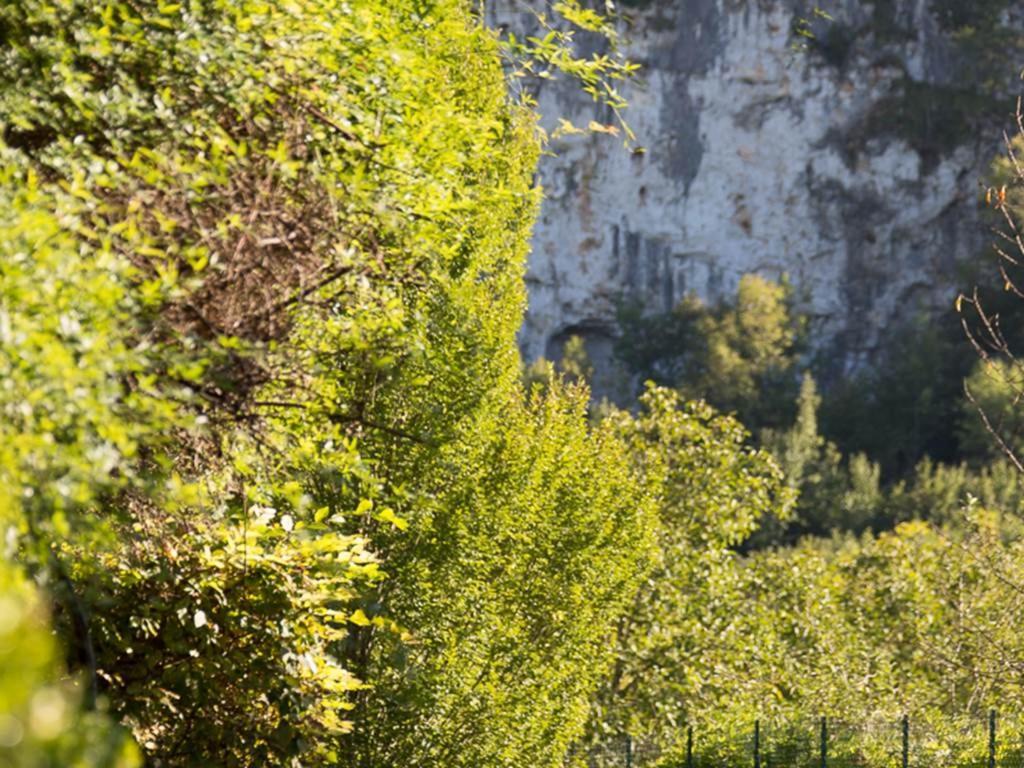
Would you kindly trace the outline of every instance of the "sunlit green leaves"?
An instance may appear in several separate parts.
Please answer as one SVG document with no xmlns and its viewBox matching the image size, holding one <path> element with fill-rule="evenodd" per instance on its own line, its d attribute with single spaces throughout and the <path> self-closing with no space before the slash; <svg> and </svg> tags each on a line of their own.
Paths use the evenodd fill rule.
<svg viewBox="0 0 1024 768">
<path fill-rule="evenodd" d="M 365 765 L 557 765 L 586 718 L 588 697 L 606 666 L 613 625 L 647 566 L 652 507 L 651 484 L 633 473 L 622 438 L 610 426 L 589 430 L 583 393 L 556 389 L 546 398 L 524 403 L 515 338 L 525 301 L 522 274 L 539 193 L 532 181 L 540 143 L 534 114 L 508 96 L 499 43 L 465 3 L 214 0 L 150 3 L 28 0 L 0 8 L 0 130 L 5 142 L 0 224 L 0 354 L 8 389 L 0 394 L 0 475 L 23 493 L 22 558 L 61 585 L 57 626 L 83 671 L 94 676 L 150 761 L 168 765 L 331 765 L 356 755 Z M 561 40 L 529 54 L 571 73 L 600 101 L 621 107 L 611 82 L 631 69 L 618 59 L 575 60 Z M 557 10 L 581 29 L 611 30 L 581 5 L 561 3 Z M 90 634 L 76 632 L 77 605 L 88 608 Z"/>
<path fill-rule="evenodd" d="M 767 519 L 787 517 L 794 499 L 773 459 L 765 452 L 748 447 L 746 430 L 735 419 L 717 414 L 703 402 L 684 403 L 673 390 L 649 386 L 637 416 L 617 411 L 608 420 L 629 445 L 636 470 L 656 483 L 659 493 L 653 569 L 635 595 L 630 612 L 618 624 L 615 665 L 594 706 L 588 737 L 601 740 L 625 731 L 667 749 L 685 735 L 684 724 L 709 711 L 743 685 L 751 642 L 742 616 L 743 566 L 735 550 Z"/>
<path fill-rule="evenodd" d="M 636 476 L 626 445 L 610 423 L 591 430 L 586 423 L 586 391 L 553 382 L 545 396 L 536 393 L 527 403 L 517 391 L 496 392 L 474 418 L 465 422 L 458 440 L 431 457 L 428 475 L 415 484 L 420 494 L 410 518 L 409 534 L 390 538 L 385 559 L 389 574 L 376 601 L 368 601 L 367 614 L 381 604 L 399 618 L 409 633 L 403 638 L 387 635 L 364 638 L 375 655 L 373 686 L 354 735 L 352 754 L 373 765 L 476 766 L 519 766 L 527 754 L 532 764 L 556 768 L 585 723 L 590 696 L 609 669 L 615 626 L 649 567 L 654 505 L 653 482 Z M 405 716 L 387 714 L 398 706 Z"/>
</svg>

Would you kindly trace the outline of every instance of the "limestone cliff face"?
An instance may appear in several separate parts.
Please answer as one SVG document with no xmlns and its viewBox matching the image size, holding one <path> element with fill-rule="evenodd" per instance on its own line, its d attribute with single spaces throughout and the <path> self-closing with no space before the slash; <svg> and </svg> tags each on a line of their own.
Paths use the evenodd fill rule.
<svg viewBox="0 0 1024 768">
<path fill-rule="evenodd" d="M 637 298 L 652 312 L 668 310 L 689 291 L 709 301 L 732 295 L 742 274 L 787 275 L 811 321 L 817 345 L 830 348 L 843 368 L 860 365 L 878 348 L 888 328 L 903 318 L 952 306 L 958 260 L 978 258 L 989 238 L 980 222 L 979 189 L 1011 111 L 978 91 L 976 65 L 956 26 L 964 21 L 944 10 L 953 0 L 883 0 L 826 4 L 834 22 L 821 22 L 808 52 L 794 51 L 793 21 L 808 14 L 806 4 L 777 0 L 655 0 L 626 9 L 633 22 L 625 30 L 630 58 L 642 65 L 641 79 L 626 88 L 628 118 L 645 152 L 631 152 L 607 135 L 568 136 L 554 141 L 540 171 L 546 194 L 528 272 L 530 304 L 520 341 L 526 358 L 558 357 L 565 338 L 580 333 L 599 369 L 606 364 L 615 332 L 616 300 Z M 567 82 L 539 87 L 538 103 L 547 123 L 562 115 L 581 125 L 611 117 Z M 496 8 L 496 22 L 521 33 L 532 28 L 531 13 L 506 4 Z M 1004 1 L 995 12 L 1004 27 L 1016 9 Z"/>
</svg>

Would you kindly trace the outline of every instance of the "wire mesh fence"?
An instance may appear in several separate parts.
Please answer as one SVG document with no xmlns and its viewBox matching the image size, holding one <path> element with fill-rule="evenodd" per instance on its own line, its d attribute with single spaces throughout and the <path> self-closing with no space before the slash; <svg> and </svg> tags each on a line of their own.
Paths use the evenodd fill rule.
<svg viewBox="0 0 1024 768">
<path fill-rule="evenodd" d="M 601 743 L 575 749 L 567 762 L 568 768 L 1024 768 L 1024 723 L 1015 728 L 1001 723 L 993 710 L 988 717 L 954 723 L 916 722 L 910 717 L 854 723 L 825 718 L 796 724 L 770 725 L 755 721 L 742 733 L 727 737 L 688 727 L 671 750 L 662 750 L 658 745 L 625 735 Z"/>
<path fill-rule="evenodd" d="M 572 768 L 640 768 L 644 766 L 656 766 L 660 764 L 661 750 L 650 742 L 634 741 L 630 736 L 620 736 L 606 741 L 600 744 L 575 748 L 570 755 L 568 765 Z"/>
</svg>

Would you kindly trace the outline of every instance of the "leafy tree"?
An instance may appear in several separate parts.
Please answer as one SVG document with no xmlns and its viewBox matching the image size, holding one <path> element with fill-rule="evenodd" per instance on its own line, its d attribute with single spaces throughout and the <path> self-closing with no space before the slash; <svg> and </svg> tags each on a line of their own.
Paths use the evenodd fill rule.
<svg viewBox="0 0 1024 768">
<path fill-rule="evenodd" d="M 800 321 L 792 313 L 788 286 L 750 274 L 741 278 L 734 305 L 704 317 L 698 325 L 707 342 L 707 356 L 703 370 L 692 382 L 694 393 L 707 393 L 708 400 L 722 410 L 736 413 L 742 422 L 754 430 L 789 423 L 787 406 L 792 402 L 796 389 L 797 345 L 800 339 Z"/>
<path fill-rule="evenodd" d="M 684 298 L 673 311 L 664 315 L 645 315 L 639 306 L 625 304 L 620 308 L 619 322 L 623 332 L 615 352 L 634 375 L 680 389 L 688 397 L 705 399 L 720 410 L 735 413 L 752 431 L 785 426 L 791 421 L 791 407 L 796 395 L 798 356 L 802 335 L 802 320 L 794 314 L 789 286 L 748 273 L 740 281 L 735 300 L 710 308 L 692 296 Z"/>
<path fill-rule="evenodd" d="M 83 679 L 87 707 L 103 693 L 149 754 L 181 760 L 180 749 L 209 756 L 311 753 L 344 727 L 337 714 L 354 682 L 334 663 L 329 647 L 339 632 L 321 597 L 325 591 L 341 599 L 362 567 L 372 567 L 357 541 L 326 530 L 312 537 L 295 521 L 295 534 L 281 542 L 283 530 L 265 532 L 238 513 L 245 503 L 233 462 L 242 462 L 250 430 L 208 429 L 201 423 L 224 412 L 201 408 L 192 391 L 210 357 L 147 340 L 146 327 L 154 332 L 142 289 L 131 283 L 129 266 L 111 249 L 111 242 L 83 232 L 91 198 L 84 185 L 67 192 L 43 188 L 37 176 L 9 165 L 1 194 L 11 202 L 0 219 L 5 280 L 0 293 L 4 330 L 0 359 L 8 383 L 1 395 L 0 478 L 17 492 L 18 506 L 10 522 L 21 561 L 47 583 L 57 603 L 55 622 Z M 279 467 L 266 466 L 257 498 L 287 484 Z M 305 747 L 293 725 L 300 722 L 323 742 Z M 279 617 L 264 614 L 268 603 L 303 628 L 291 633 Z M 273 541 L 276 560 L 260 563 L 259 548 Z M 321 671 L 309 676 L 298 672 L 302 658 Z M 223 611 L 212 610 L 240 592 L 246 596 Z M 295 579 L 293 567 L 307 567 L 309 579 Z M 281 438 L 269 427 L 259 432 L 266 439 Z M 202 719 L 193 710 L 201 702 L 209 705 Z"/>
<path fill-rule="evenodd" d="M 374 681 L 359 709 L 347 758 L 359 765 L 515 766 L 528 757 L 532 765 L 561 766 L 567 748 L 583 727 L 591 694 L 608 668 L 610 635 L 647 570 L 653 510 L 651 493 L 633 476 L 626 448 L 608 423 L 587 434 L 587 392 L 579 387 L 566 391 L 556 378 L 545 395 L 537 391 L 528 403 L 516 397 L 481 412 L 460 441 L 443 451 L 421 491 L 420 508 L 410 517 L 412 536 L 397 538 L 386 551 L 390 575 L 365 608 L 371 622 L 378 622 L 382 608 L 402 620 L 402 633 L 382 633 L 371 624 L 355 640 L 366 661 L 364 677 Z"/>
<path fill-rule="evenodd" d="M 826 535 L 835 529 L 861 531 L 877 522 L 881 510 L 880 469 L 863 454 L 856 454 L 846 461 L 836 446 L 819 434 L 817 416 L 821 401 L 813 378 L 805 373 L 797 402 L 797 416 L 793 427 L 785 431 L 766 430 L 762 436 L 762 445 L 777 458 L 789 485 L 800 493 L 795 516 L 784 531 L 761 530 L 755 540 L 759 543 L 787 538 L 791 541 L 797 536 L 804 534 Z"/>
<path fill-rule="evenodd" d="M 735 612 L 738 629 L 751 644 L 737 652 L 727 647 L 713 650 L 708 663 L 731 673 L 719 698 L 692 713 L 688 721 L 696 726 L 698 759 L 748 756 L 751 721 L 759 716 L 767 749 L 797 746 L 800 737 L 814 736 L 817 717 L 824 713 L 835 723 L 853 726 L 829 751 L 839 760 L 882 762 L 898 742 L 898 719 L 910 712 L 913 725 L 912 747 L 920 760 L 970 766 L 985 754 L 984 716 L 989 707 L 998 705 L 1004 718 L 1017 717 L 1020 679 L 1013 672 L 1019 640 L 1020 521 L 973 505 L 954 525 L 938 526 L 918 521 L 903 523 L 883 535 L 804 540 L 794 548 L 758 551 L 747 560 L 728 608 Z M 665 752 L 663 765 L 678 764 L 686 745 L 677 743 Z"/>
<path fill-rule="evenodd" d="M 594 373 L 593 367 L 586 350 L 582 337 L 574 335 L 567 340 L 560 363 L 560 367 L 564 376 L 571 381 L 584 382 L 588 383 L 592 381 Z"/>
<path fill-rule="evenodd" d="M 650 380 L 662 386 L 676 387 L 688 377 L 702 370 L 706 351 L 706 341 L 698 328 L 698 321 L 709 311 L 695 296 L 687 295 L 669 312 L 652 314 L 645 311 L 644 303 L 624 301 L 617 307 L 617 322 L 621 332 L 615 344 L 615 355 L 633 376 L 643 382 Z"/>
<path fill-rule="evenodd" d="M 986 274 L 981 274 L 969 296 L 958 295 L 955 305 L 963 327 L 979 360 L 966 383 L 964 392 L 967 400 L 961 425 L 962 436 L 966 443 L 982 451 L 982 458 L 992 456 L 992 444 L 1019 469 L 1023 467 L 1017 452 L 1019 423 L 1014 413 L 1020 376 L 1020 365 L 1015 354 L 1022 342 L 1019 318 L 1022 294 L 1019 288 L 1021 242 L 1019 237 L 1021 217 L 1024 206 L 1024 172 L 1019 164 L 1018 155 L 1024 143 L 1024 131 L 1009 139 L 1006 154 L 993 161 L 990 177 L 991 185 L 985 192 L 985 202 L 990 207 L 996 240 L 993 248 L 996 265 Z M 974 425 L 966 416 L 972 408 L 983 426 Z M 986 442 L 983 432 L 989 436 L 990 442 Z"/>
<path fill-rule="evenodd" d="M 962 342 L 962 332 L 949 315 L 926 324 L 922 321 L 912 323 L 892 333 L 876 366 L 830 388 L 822 404 L 821 419 L 823 433 L 846 453 L 863 453 L 881 465 L 884 482 L 893 482 L 909 473 L 925 455 L 936 461 L 954 462 L 961 457 L 956 428 L 962 396 L 962 382 L 971 367 L 970 353 Z"/>
<path fill-rule="evenodd" d="M 1022 374 L 1017 365 L 1009 360 L 995 358 L 979 362 L 965 382 L 965 397 L 962 404 L 959 438 L 964 452 L 968 456 L 991 461 L 1003 455 L 1002 445 L 1015 455 L 1019 455 L 1024 443 L 1024 418 L 1020 406 Z"/>
<path fill-rule="evenodd" d="M 938 528 L 918 522 L 901 524 L 894 532 L 846 544 L 827 557 L 826 578 L 838 578 L 831 586 L 822 581 L 808 595 L 833 593 L 838 613 L 826 623 L 818 623 L 830 643 L 813 661 L 821 673 L 805 677 L 807 694 L 840 716 L 845 712 L 862 718 L 874 707 L 896 714 L 903 708 L 923 715 L 941 713 L 948 719 L 983 711 L 987 701 L 1012 699 L 1016 680 L 1001 677 L 994 669 L 1004 663 L 986 652 L 985 634 L 998 646 L 1011 639 L 995 626 L 1007 618 L 997 593 L 1012 587 L 990 577 L 994 561 L 1002 570 L 1011 564 L 1017 546 L 1014 523 L 974 507 L 965 526 Z M 864 689 L 855 693 L 848 686 L 836 687 L 834 674 L 864 681 Z M 813 620 L 814 604 L 801 606 L 807 621 Z"/>
<path fill-rule="evenodd" d="M 573 334 L 565 342 L 560 360 L 556 364 L 542 356 L 524 367 L 522 379 L 525 391 L 529 393 L 536 387 L 540 387 L 543 392 L 549 390 L 559 378 L 568 383 L 590 387 L 594 374 L 594 368 L 586 349 L 583 337 Z"/>
<path fill-rule="evenodd" d="M 744 673 L 722 660 L 745 656 L 750 640 L 735 609 L 741 598 L 741 566 L 734 548 L 746 541 L 766 516 L 787 517 L 793 499 L 769 453 L 748 447 L 746 431 L 734 418 L 719 415 L 703 402 L 682 403 L 677 392 L 651 387 L 642 399 L 642 412 L 635 418 L 621 411 L 607 417 L 631 447 L 634 462 L 645 476 L 659 478 L 662 485 L 653 571 L 636 592 L 630 612 L 618 621 L 615 667 L 595 702 L 589 737 L 596 740 L 628 732 L 663 749 L 679 743 L 686 723 L 736 686 Z"/>
</svg>

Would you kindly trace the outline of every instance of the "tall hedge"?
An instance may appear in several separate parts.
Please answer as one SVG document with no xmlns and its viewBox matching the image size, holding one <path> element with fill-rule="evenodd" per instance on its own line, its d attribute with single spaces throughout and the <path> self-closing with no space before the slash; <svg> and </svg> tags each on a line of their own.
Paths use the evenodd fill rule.
<svg viewBox="0 0 1024 768">
<path fill-rule="evenodd" d="M 13 556 L 46 587 L 70 668 L 82 681 L 85 706 L 105 706 L 128 727 L 152 765 L 557 765 L 585 719 L 587 699 L 607 664 L 606 639 L 643 571 L 651 513 L 650 489 L 631 473 L 618 437 L 586 426 L 585 395 L 554 388 L 545 399 L 521 393 L 515 335 L 524 306 L 522 273 L 539 192 L 531 181 L 540 146 L 531 111 L 508 97 L 498 44 L 462 0 L 296 0 L 279 4 L 238 0 L 21 0 L 0 7 L 0 477 L 17 498 Z"/>
</svg>

